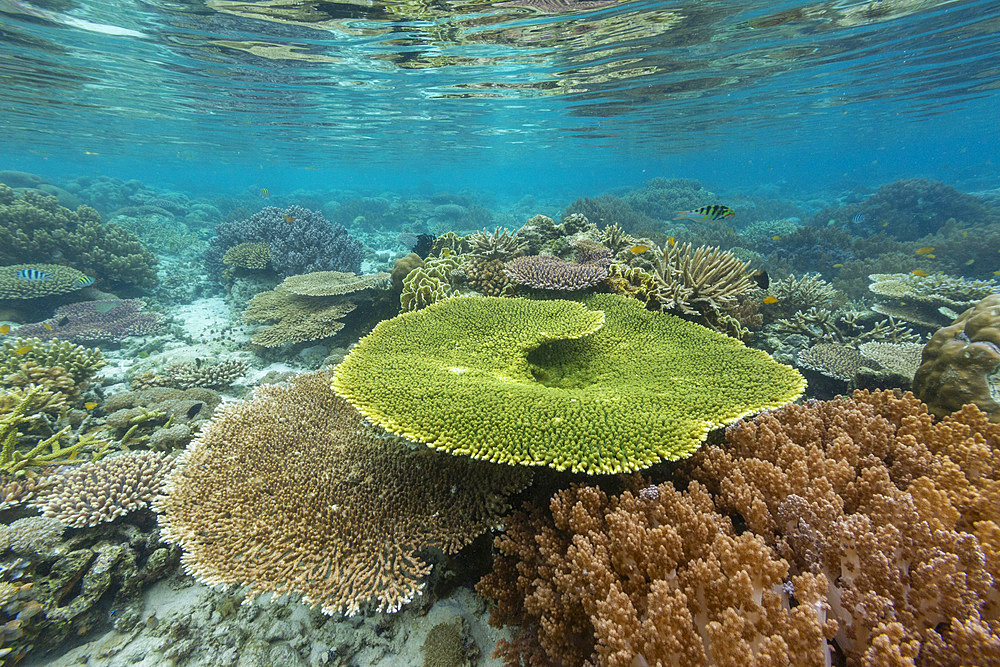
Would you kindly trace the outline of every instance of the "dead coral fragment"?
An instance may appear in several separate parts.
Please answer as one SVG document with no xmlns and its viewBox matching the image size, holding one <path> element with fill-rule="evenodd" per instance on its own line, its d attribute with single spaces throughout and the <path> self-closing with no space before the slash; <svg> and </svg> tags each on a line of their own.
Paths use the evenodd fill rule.
<svg viewBox="0 0 1000 667">
<path fill-rule="evenodd" d="M 531 477 L 524 469 L 468 460 L 413 447 L 368 424 L 361 415 L 330 390 L 331 374 L 322 372 L 295 377 L 289 386 L 267 385 L 258 387 L 251 401 L 224 405 L 182 456 L 182 467 L 169 478 L 166 495 L 156 502 L 163 537 L 182 546 L 184 569 L 209 585 L 249 585 L 254 593 L 300 593 L 306 603 L 321 606 L 324 612 L 356 614 L 370 602 L 380 610 L 396 611 L 423 588 L 422 578 L 432 569 L 417 553 L 430 546 L 452 554 L 482 532 L 498 525 L 506 509 L 505 496 L 524 487 Z"/>
</svg>

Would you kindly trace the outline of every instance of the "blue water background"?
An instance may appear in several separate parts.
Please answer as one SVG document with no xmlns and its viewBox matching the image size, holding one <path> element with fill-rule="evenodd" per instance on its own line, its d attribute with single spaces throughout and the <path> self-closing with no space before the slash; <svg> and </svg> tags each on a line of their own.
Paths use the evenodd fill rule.
<svg viewBox="0 0 1000 667">
<path fill-rule="evenodd" d="M 87 174 L 134 178 L 194 194 L 265 186 L 273 193 L 336 188 L 404 191 L 477 189 L 515 198 L 527 194 L 574 198 L 659 176 L 696 178 L 719 189 L 752 190 L 766 185 L 774 195 L 803 197 L 919 176 L 943 180 L 968 191 L 996 186 L 1000 136 L 1000 3 L 885 0 L 878 2 L 633 2 L 582 10 L 570 0 L 552 0 L 541 10 L 488 3 L 452 3 L 450 12 L 422 13 L 410 5 L 331 5 L 330 15 L 293 21 L 236 16 L 223 9 L 238 4 L 263 9 L 281 3 L 171 2 L 84 2 L 59 6 L 0 0 L 1 168 L 31 171 L 58 180 Z M 261 44 L 307 54 L 311 61 L 261 57 L 250 52 Z M 107 25 L 142 35 L 108 35 Z"/>
</svg>

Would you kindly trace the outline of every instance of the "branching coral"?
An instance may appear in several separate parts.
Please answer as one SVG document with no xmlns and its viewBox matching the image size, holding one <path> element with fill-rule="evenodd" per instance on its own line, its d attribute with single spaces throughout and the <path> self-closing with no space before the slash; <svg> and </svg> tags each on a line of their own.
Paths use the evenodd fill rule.
<svg viewBox="0 0 1000 667">
<path fill-rule="evenodd" d="M 379 324 L 336 369 L 335 389 L 376 423 L 397 434 L 456 454 L 494 461 L 600 473 L 638 470 L 661 460 L 683 458 L 696 449 L 707 432 L 740 417 L 794 400 L 804 388 L 799 373 L 732 339 L 671 315 L 646 311 L 636 301 L 605 293 L 588 298 L 585 307 L 570 301 L 456 297 Z"/>
<path fill-rule="evenodd" d="M 469 245 L 471 254 L 485 260 L 495 260 L 508 261 L 524 250 L 527 244 L 524 240 L 518 238 L 505 229 L 497 227 L 494 232 L 485 231 L 466 236 L 465 240 Z"/>
<path fill-rule="evenodd" d="M 508 278 L 514 283 L 536 289 L 560 291 L 578 291 L 591 288 L 607 277 L 609 267 L 611 263 L 610 250 L 601 252 L 585 251 L 578 252 L 578 262 L 567 262 L 553 255 L 534 255 L 516 258 L 506 263 L 505 272 Z"/>
<path fill-rule="evenodd" d="M 750 277 L 749 263 L 742 262 L 730 253 L 715 247 L 701 246 L 693 249 L 690 243 L 676 244 L 667 243 L 657 250 L 654 274 L 659 284 L 656 297 L 664 310 L 676 310 L 681 314 L 704 316 L 722 313 L 738 305 L 739 297 L 756 288 Z"/>
<path fill-rule="evenodd" d="M 874 363 L 868 359 L 858 350 L 853 347 L 829 343 L 819 343 L 799 353 L 798 362 L 799 366 L 816 371 L 824 375 L 849 382 L 853 381 L 858 373 L 867 368 L 874 368 Z"/>
<path fill-rule="evenodd" d="M 493 570 L 476 586 L 479 593 L 496 602 L 490 613 L 490 624 L 519 626 L 514 641 L 500 641 L 495 655 L 509 665 L 600 665 L 604 667 L 632 667 L 639 665 L 816 666 L 828 664 L 827 638 L 832 638 L 836 626 L 825 622 L 827 606 L 822 598 L 828 583 L 822 574 L 802 573 L 790 577 L 789 566 L 758 535 L 736 534 L 729 519 L 717 513 L 706 490 L 696 483 L 682 493 L 666 482 L 658 486 L 645 484 L 612 498 L 596 487 L 576 487 L 556 493 L 546 511 L 536 508 L 514 513 L 503 536 L 497 538 Z"/>
<path fill-rule="evenodd" d="M 182 456 L 181 466 L 168 481 L 167 493 L 155 503 L 164 537 L 182 546 L 184 568 L 208 585 L 249 585 L 253 592 L 296 593 L 325 612 L 356 614 L 370 602 L 381 610 L 396 611 L 419 592 L 431 566 L 417 553 L 431 546 L 453 554 L 480 533 L 497 525 L 506 510 L 505 497 L 530 481 L 526 470 L 442 455 L 386 436 L 330 390 L 330 374 L 322 372 L 295 377 L 289 386 L 260 386 L 249 402 L 225 405 Z"/>
<path fill-rule="evenodd" d="M 858 349 L 864 356 L 880 365 L 885 371 L 895 374 L 912 381 L 917 370 L 921 363 L 922 352 L 925 346 L 921 343 L 897 343 L 870 341 L 860 345 Z"/>
<path fill-rule="evenodd" d="M 834 302 L 839 296 L 842 301 L 842 295 L 817 274 L 808 273 L 799 278 L 792 274 L 784 279 L 771 282 L 766 292 L 777 299 L 775 303 L 768 306 L 767 312 L 772 313 L 779 317 L 788 317 L 797 311 L 805 311 L 811 308 L 819 308 L 826 309 L 834 306 Z"/>
<path fill-rule="evenodd" d="M 708 487 L 720 512 L 732 514 L 790 563 L 792 573 L 825 574 L 831 620 L 837 621 L 836 646 L 850 664 L 914 664 L 882 662 L 899 646 L 919 664 L 992 664 L 1000 659 L 1000 626 L 995 585 L 1000 561 L 995 560 L 996 503 L 1000 501 L 1000 426 L 993 425 L 973 405 L 937 423 L 911 394 L 857 391 L 852 398 L 787 406 L 728 428 L 725 445 L 708 445 L 692 459 L 692 476 Z"/>
<path fill-rule="evenodd" d="M 247 242 L 237 244 L 226 250 L 222 258 L 222 262 L 226 267 L 260 270 L 266 268 L 271 260 L 270 244 L 262 242 Z"/>
<path fill-rule="evenodd" d="M 7 339 L 0 348 L 0 386 L 13 387 L 25 387 L 31 384 L 42 384 L 52 391 L 75 399 L 94 375 L 106 363 L 100 349 L 87 348 L 56 339 L 45 341 L 35 338 Z"/>
<path fill-rule="evenodd" d="M 154 387 L 170 387 L 182 389 L 196 388 L 221 389 L 229 386 L 244 375 L 251 365 L 244 360 L 228 359 L 215 363 L 199 362 L 184 362 L 172 365 L 162 373 L 147 372 L 136 376 L 131 383 L 132 390 Z"/>
</svg>

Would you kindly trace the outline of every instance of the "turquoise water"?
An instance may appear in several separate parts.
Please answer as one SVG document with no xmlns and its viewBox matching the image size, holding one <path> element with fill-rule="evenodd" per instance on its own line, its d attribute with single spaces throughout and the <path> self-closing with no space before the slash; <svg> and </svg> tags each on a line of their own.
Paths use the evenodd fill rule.
<svg viewBox="0 0 1000 667">
<path fill-rule="evenodd" d="M 56 175 L 99 174 L 176 184 L 184 189 L 263 183 L 273 191 L 322 184 L 392 188 L 428 183 L 521 193 L 529 190 L 585 194 L 659 175 L 693 177 L 737 188 L 766 183 L 813 189 L 915 176 L 982 185 L 991 181 L 997 136 L 997 3 L 884 0 L 880 2 L 532 2 L 391 3 L 205 2 L 5 2 L 0 3 L 4 162 L 8 167 Z"/>
</svg>

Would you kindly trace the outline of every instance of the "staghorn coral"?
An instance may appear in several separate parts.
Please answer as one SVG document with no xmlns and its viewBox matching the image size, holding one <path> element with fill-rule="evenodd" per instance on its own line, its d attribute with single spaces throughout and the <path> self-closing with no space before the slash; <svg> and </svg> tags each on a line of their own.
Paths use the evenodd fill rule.
<svg viewBox="0 0 1000 667">
<path fill-rule="evenodd" d="M 967 280 L 939 274 L 927 276 L 919 276 L 912 274 L 871 274 L 869 290 L 881 299 L 873 306 L 873 310 L 919 327 L 932 330 L 950 323 L 965 309 L 986 297 L 1000 292 L 1000 284 L 992 280 Z"/>
<path fill-rule="evenodd" d="M 127 451 L 74 467 L 62 470 L 49 477 L 49 485 L 36 492 L 28 504 L 46 517 L 55 519 L 67 526 L 81 528 L 113 521 L 120 516 L 149 506 L 160 491 L 165 479 L 173 470 L 174 460 L 161 453 L 148 451 Z"/>
<path fill-rule="evenodd" d="M 325 271 L 297 275 L 288 277 L 278 286 L 296 295 L 317 297 L 338 296 L 373 288 L 386 286 L 391 276 L 388 272 L 362 275 L 356 275 L 352 273 L 333 271 Z"/>
<path fill-rule="evenodd" d="M 355 304 L 340 297 L 312 297 L 297 295 L 280 287 L 260 293 L 251 299 L 241 317 L 245 323 L 275 323 L 258 331 L 251 338 L 251 342 L 264 347 L 277 347 L 287 344 L 313 341 L 331 337 L 344 327 L 342 319 L 356 308 Z"/>
<path fill-rule="evenodd" d="M 701 246 L 693 249 L 690 243 L 674 244 L 668 243 L 656 250 L 656 259 L 653 273 L 658 283 L 657 298 L 663 310 L 676 310 L 682 314 L 709 317 L 722 313 L 737 306 L 741 297 L 757 287 L 750 278 L 749 264 L 739 260 L 733 255 L 716 247 Z"/>
<path fill-rule="evenodd" d="M 271 249 L 269 243 L 259 242 L 248 242 L 234 245 L 225 251 L 222 258 L 222 263 L 228 267 L 261 270 L 266 268 L 271 260 Z"/>
<path fill-rule="evenodd" d="M 152 387 L 170 387 L 182 389 L 196 388 L 219 389 L 228 387 L 244 375 L 251 365 L 246 361 L 234 359 L 227 359 L 216 363 L 184 362 L 172 365 L 161 374 L 149 372 L 138 375 L 132 380 L 130 388 L 134 390 Z"/>
<path fill-rule="evenodd" d="M 112 300 L 78 302 L 58 307 L 52 318 L 39 323 L 20 326 L 16 332 L 19 336 L 32 336 L 44 340 L 57 338 L 79 342 L 120 342 L 128 337 L 158 334 L 163 328 L 164 317 L 159 313 L 145 311 L 146 303 L 137 299 L 116 299 Z"/>
<path fill-rule="evenodd" d="M 102 226 L 100 214 L 89 206 L 81 206 L 74 212 L 60 205 L 55 197 L 32 191 L 25 192 L 0 204 L 0 262 L 46 262 L 59 253 L 81 271 L 105 281 L 115 288 L 137 287 L 143 289 L 153 288 L 157 281 L 155 256 L 145 248 L 134 234 L 112 223 Z"/>
<path fill-rule="evenodd" d="M 68 293 L 84 288 L 93 283 L 93 279 L 80 271 L 63 265 L 41 264 L 21 264 L 0 266 L 0 299 L 32 299 Z M 18 277 L 18 273 L 23 270 L 37 270 L 50 276 L 43 280 L 29 280 Z"/>
<path fill-rule="evenodd" d="M 707 432 L 747 414 L 779 405 L 800 396 L 804 382 L 797 372 L 729 338 L 671 315 L 648 312 L 633 300 L 608 294 L 590 296 L 585 306 L 570 301 L 456 297 L 378 324 L 336 369 L 334 388 L 371 420 L 397 434 L 458 455 L 520 465 L 545 465 L 564 470 L 604 473 L 638 470 L 661 460 L 682 459 L 698 447 Z"/>
<path fill-rule="evenodd" d="M 612 252 L 616 256 L 621 252 L 636 244 L 636 239 L 627 233 L 615 222 L 606 226 L 600 233 L 600 242 Z"/>
<path fill-rule="evenodd" d="M 838 623 L 834 643 L 849 665 L 902 664 L 995 664 L 1000 658 L 1000 625 L 995 584 L 1000 561 L 995 560 L 995 508 L 1000 496 L 1000 451 L 990 444 L 1000 442 L 1000 429 L 973 405 L 937 423 L 911 394 L 857 391 L 851 397 L 786 406 L 729 427 L 724 445 L 708 445 L 691 459 L 691 477 L 707 486 L 719 511 L 733 516 L 787 560 L 793 573 L 825 574 L 830 619 Z M 913 662 L 888 662 L 901 649 Z"/>
<path fill-rule="evenodd" d="M 505 274 L 514 283 L 536 289 L 560 291 L 577 291 L 589 289 L 601 282 L 608 274 L 608 268 L 611 263 L 610 251 L 603 249 L 599 252 L 580 250 L 577 254 L 578 262 L 567 262 L 553 255 L 534 255 L 515 258 L 505 264 Z"/>
<path fill-rule="evenodd" d="M 493 233 L 487 230 L 466 236 L 465 240 L 469 245 L 471 254 L 484 260 L 498 260 L 506 262 L 525 250 L 527 242 L 511 234 L 508 230 L 497 227 Z"/>
<path fill-rule="evenodd" d="M 825 621 L 827 606 L 822 596 L 828 584 L 823 574 L 789 573 L 789 567 L 759 535 L 736 534 L 730 520 L 715 511 L 711 498 L 697 482 L 681 493 L 668 482 L 657 486 L 633 478 L 633 490 L 611 497 L 596 487 L 577 486 L 555 493 L 546 509 L 528 506 L 512 516 L 503 535 L 495 539 L 494 570 L 480 581 L 476 591 L 495 602 L 491 608 L 490 625 L 518 627 L 513 641 L 500 640 L 494 656 L 505 658 L 505 665 L 600 665 L 604 667 L 633 667 L 637 665 L 682 665 L 689 667 L 720 665 L 821 667 L 829 661 L 827 642 L 837 627 Z"/>
<path fill-rule="evenodd" d="M 842 295 L 817 274 L 806 274 L 799 278 L 792 274 L 784 279 L 771 282 L 767 290 L 767 294 L 776 298 L 778 302 L 766 305 L 766 312 L 777 317 L 791 317 L 796 311 L 806 311 L 812 308 L 823 309 L 834 308 L 834 301 L 842 301 Z"/>
<path fill-rule="evenodd" d="M 233 247 L 243 243 L 267 243 L 270 249 L 272 269 L 282 277 L 318 271 L 342 271 L 358 273 L 363 256 L 363 244 L 350 236 L 342 225 L 329 222 L 321 213 L 297 206 L 285 208 L 267 207 L 245 220 L 221 222 L 216 228 L 216 236 L 212 238 L 205 256 L 206 268 L 209 275 L 221 276 L 225 268 L 222 257 Z"/>
<path fill-rule="evenodd" d="M 953 322 L 935 332 L 923 351 L 922 361 L 914 377 L 913 385 L 914 393 L 924 401 L 933 413 L 942 416 L 959 409 L 966 404 L 975 404 L 994 421 L 1000 421 L 1000 347 L 1000 294 L 986 298 L 964 312 Z"/>
<path fill-rule="evenodd" d="M 771 331 L 789 334 L 802 335 L 817 342 L 843 344 L 855 346 L 870 341 L 876 341 L 894 343 L 910 343 L 920 341 L 921 337 L 909 328 L 897 322 L 891 317 L 871 324 L 869 329 L 853 312 L 842 312 L 836 315 L 828 309 L 812 307 L 805 311 L 796 311 L 790 319 L 781 318 L 768 327 Z"/>
<path fill-rule="evenodd" d="M 252 592 L 300 593 L 306 603 L 321 606 L 324 612 L 356 614 L 370 602 L 380 610 L 395 611 L 421 591 L 429 566 L 417 552 L 432 546 L 452 554 L 482 532 L 496 526 L 506 510 L 505 496 L 524 487 L 531 478 L 525 470 L 442 455 L 385 435 L 329 389 L 329 371 L 296 376 L 288 386 L 258 386 L 251 401 L 225 405 L 182 455 L 179 469 L 168 479 L 166 494 L 155 502 L 163 536 L 183 548 L 184 569 L 209 585 L 250 585 Z"/>
</svg>

